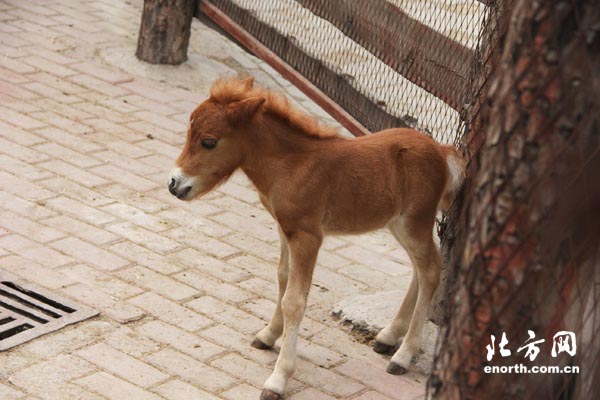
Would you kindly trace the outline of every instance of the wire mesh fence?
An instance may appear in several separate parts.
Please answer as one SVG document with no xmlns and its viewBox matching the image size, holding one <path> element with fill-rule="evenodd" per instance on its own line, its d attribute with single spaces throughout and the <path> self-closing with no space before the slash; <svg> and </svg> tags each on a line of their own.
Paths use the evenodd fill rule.
<svg viewBox="0 0 600 400">
<path fill-rule="evenodd" d="M 469 112 L 469 133 L 463 137 L 464 148 L 469 152 L 468 177 L 460 203 L 456 205 L 444 235 L 450 281 L 446 288 L 446 328 L 439 344 L 439 351 L 429 383 L 429 396 L 442 399 L 600 399 L 597 380 L 600 376 L 600 344 L 597 339 L 600 329 L 600 246 L 600 148 L 598 91 L 600 87 L 600 10 L 595 1 L 535 1 L 499 1 L 490 17 L 487 46 L 480 48 L 483 62 L 479 77 L 478 100 Z"/>
<path fill-rule="evenodd" d="M 373 1 L 333 0 L 326 1 L 309 0 L 210 0 L 214 5 L 303 75 L 371 131 L 376 131 L 392 127 L 413 127 L 429 134 L 439 141 L 449 143 L 456 139 L 462 116 L 469 102 L 470 75 L 484 22 L 489 9 L 483 2 L 475 0 L 436 0 L 425 2 L 415 0 Z"/>
</svg>

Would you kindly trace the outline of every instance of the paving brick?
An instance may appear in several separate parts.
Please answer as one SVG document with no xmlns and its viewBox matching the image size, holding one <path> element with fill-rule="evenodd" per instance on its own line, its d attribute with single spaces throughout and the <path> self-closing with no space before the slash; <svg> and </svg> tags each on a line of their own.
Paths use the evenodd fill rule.
<svg viewBox="0 0 600 400">
<path fill-rule="evenodd" d="M 148 354 L 158 351 L 161 347 L 160 343 L 155 341 L 150 338 L 140 334 L 127 326 L 120 325 L 115 330 L 104 336 L 104 343 L 122 352 L 139 359 Z"/>
<path fill-rule="evenodd" d="M 97 226 L 113 221 L 117 218 L 98 210 L 95 208 L 64 196 L 61 196 L 45 201 L 46 206 L 61 212 L 70 216 L 84 221 Z M 96 198 L 93 196 L 92 201 Z"/>
<path fill-rule="evenodd" d="M 93 287 L 117 299 L 123 299 L 141 294 L 143 290 L 135 286 L 129 284 L 115 277 L 84 264 L 77 264 L 60 268 L 59 271 L 77 281 Z"/>
<path fill-rule="evenodd" d="M 130 95 L 123 96 L 120 100 L 128 106 L 128 110 L 134 112 L 140 109 L 166 114 L 172 114 L 178 111 L 161 101 L 154 101 L 143 96 L 135 95 L 130 94 Z"/>
<path fill-rule="evenodd" d="M 22 349 L 25 354 L 37 360 L 52 358 L 64 354 L 68 354 L 103 338 L 113 330 L 113 327 L 108 323 L 104 321 L 91 320 L 83 323 L 67 327 L 59 331 L 45 336 L 41 339 L 30 341 L 23 345 Z"/>
<path fill-rule="evenodd" d="M 254 237 L 262 241 L 270 242 L 279 241 L 279 236 L 276 223 L 273 221 L 269 224 L 258 223 L 254 218 L 247 216 L 243 217 L 234 213 L 228 211 L 210 217 L 208 218 L 224 226 L 235 226 L 237 231 Z"/>
<path fill-rule="evenodd" d="M 141 193 L 125 187 L 117 183 L 113 183 L 102 187 L 102 193 L 117 202 L 128 204 L 147 213 L 156 213 L 161 210 L 165 209 L 167 205 L 145 193 Z M 159 213 L 156 217 L 163 218 Z"/>
<path fill-rule="evenodd" d="M 422 395 L 424 391 L 423 387 L 400 376 L 396 376 L 389 374 L 383 369 L 364 361 L 352 359 L 335 369 L 336 371 L 363 383 L 375 388 L 380 392 L 394 399 L 412 399 Z"/>
<path fill-rule="evenodd" d="M 156 187 L 157 183 L 129 172 L 123 170 L 112 165 L 104 165 L 91 169 L 91 172 L 113 181 L 118 182 L 134 190 L 144 192 L 152 189 Z"/>
<path fill-rule="evenodd" d="M 107 227 L 108 230 L 138 244 L 160 253 L 169 252 L 181 247 L 180 243 L 155 233 L 129 222 L 125 222 L 111 225 Z"/>
<path fill-rule="evenodd" d="M 331 400 L 335 398 L 324 393 L 316 389 L 312 388 L 308 388 L 291 396 L 289 400 Z"/>
<path fill-rule="evenodd" d="M 35 56 L 22 57 L 22 61 L 34 67 L 38 70 L 41 70 L 52 74 L 57 76 L 64 77 L 75 75 L 76 71 L 64 66 L 51 61 L 43 57 L 33 55 Z"/>
<path fill-rule="evenodd" d="M 0 121 L 0 138 L 2 138 L 3 143 L 10 144 L 18 144 L 22 146 L 31 146 L 45 141 L 47 140 L 35 134 L 26 131 L 4 121 Z M 38 161 L 36 160 L 27 159 L 23 161 L 31 162 Z M 12 156 L 11 151 L 6 153 Z"/>
<path fill-rule="evenodd" d="M 173 300 L 182 300 L 197 295 L 198 291 L 191 287 L 183 284 L 163 275 L 142 266 L 133 266 L 133 267 L 118 271 L 114 274 L 137 286 L 144 287 Z"/>
<path fill-rule="evenodd" d="M 161 321 L 153 321 L 136 328 L 138 332 L 157 341 L 168 345 L 173 348 L 193 357 L 201 361 L 205 361 L 228 350 L 223 347 L 212 343 L 194 334 L 190 333 Z"/>
<path fill-rule="evenodd" d="M 29 78 L 25 76 L 20 74 L 15 73 L 5 68 L 1 67 L 0 68 L 0 79 L 4 80 L 6 82 L 11 82 L 15 84 L 19 84 L 29 82 Z"/>
<path fill-rule="evenodd" d="M 51 127 L 40 129 L 35 131 L 37 135 L 41 136 L 52 142 L 61 144 L 63 146 L 82 153 L 89 153 L 101 150 L 102 147 L 88 140 L 83 140 L 82 134 L 71 134 L 62 129 Z"/>
<path fill-rule="evenodd" d="M 50 248 L 46 246 L 37 245 L 35 246 L 26 248 L 19 251 L 18 254 L 23 257 L 37 262 L 49 268 L 54 268 L 71 263 L 75 261 L 72 257 L 67 256 Z"/>
<path fill-rule="evenodd" d="M 324 368 L 330 368 L 345 359 L 342 355 L 329 349 L 306 340 L 298 340 L 297 352 L 298 356 L 303 357 L 315 365 Z"/>
<path fill-rule="evenodd" d="M 31 91 L 24 89 L 24 85 L 15 85 L 11 83 L 3 81 L 0 81 L 0 93 L 5 93 L 10 94 L 10 97 L 22 100 L 27 100 L 31 101 L 31 100 L 36 98 L 39 96 L 37 94 Z M 21 111 L 26 111 L 24 110 L 18 110 Z"/>
<path fill-rule="evenodd" d="M 257 257 L 270 261 L 277 262 L 279 258 L 280 252 L 279 245 L 274 245 L 241 233 L 237 233 L 222 239 L 225 242 L 230 245 L 238 248 Z"/>
<path fill-rule="evenodd" d="M 23 236 L 15 234 L 4 234 L 0 239 L 0 247 L 10 251 L 16 253 L 29 247 L 37 246 L 37 243 Z"/>
<path fill-rule="evenodd" d="M 174 380 L 163 384 L 153 389 L 153 391 L 159 394 L 167 400 L 218 400 L 218 398 L 181 380 Z"/>
<path fill-rule="evenodd" d="M 236 354 L 228 354 L 211 362 L 211 365 L 216 367 L 222 370 L 228 374 L 236 377 L 240 380 L 248 382 L 257 387 L 262 387 L 264 381 L 268 378 L 271 373 L 271 369 L 252 361 L 248 360 Z"/>
<path fill-rule="evenodd" d="M 254 294 L 258 295 L 272 299 L 276 299 L 278 294 L 278 286 L 271 281 L 264 280 L 258 277 L 253 277 L 249 279 L 241 282 L 240 281 L 239 286 Z"/>
<path fill-rule="evenodd" d="M 200 211 L 194 207 L 197 204 L 191 203 L 192 208 L 186 207 L 180 207 L 176 209 L 167 210 L 161 213 L 161 216 L 165 216 L 169 217 L 171 221 L 179 226 L 168 233 L 171 237 L 179 239 L 186 239 L 191 241 L 198 232 L 212 238 L 219 239 L 234 232 L 230 228 L 207 219 L 197 214 Z"/>
<path fill-rule="evenodd" d="M 44 226 L 36 222 L 8 211 L 0 211 L 0 222 L 2 227 L 38 242 L 44 243 L 63 238 L 65 234 L 52 228 Z"/>
<path fill-rule="evenodd" d="M 295 378 L 305 383 L 318 388 L 326 393 L 343 398 L 348 398 L 354 394 L 364 389 L 364 386 L 344 376 L 327 369 L 316 366 L 303 360 L 298 360 Z"/>
<path fill-rule="evenodd" d="M 64 293 L 93 308 L 98 309 L 104 314 L 118 322 L 125 323 L 141 319 L 145 314 L 142 310 L 126 302 L 121 301 L 93 287 L 79 283 L 67 287 L 62 290 Z"/>
<path fill-rule="evenodd" d="M 81 185 L 91 188 L 101 185 L 107 184 L 109 181 L 96 175 L 90 173 L 82 169 L 73 166 L 65 162 L 58 160 L 51 160 L 51 161 L 40 163 L 38 166 L 63 176 Z"/>
<path fill-rule="evenodd" d="M 88 74 L 112 84 L 116 84 L 128 82 L 134 79 L 131 75 L 113 69 L 109 70 L 98 65 L 90 62 L 84 62 L 80 63 L 71 65 L 71 68 L 75 69 L 81 72 Z"/>
<path fill-rule="evenodd" d="M 369 391 L 355 398 L 354 400 L 390 400 L 392 399 L 382 394 L 375 391 Z"/>
<path fill-rule="evenodd" d="M 55 143 L 46 143 L 38 145 L 35 149 L 43 153 L 49 154 L 51 156 L 62 160 L 83 168 L 88 168 L 102 163 L 98 160 L 86 156 L 62 146 Z"/>
<path fill-rule="evenodd" d="M 186 248 L 177 252 L 170 254 L 170 256 L 177 260 L 182 265 L 193 268 L 192 271 L 197 270 L 202 273 L 214 276 L 214 277 L 230 283 L 235 283 L 240 281 L 249 277 L 250 273 L 233 265 L 230 265 L 229 261 L 225 262 L 205 254 L 202 252 L 190 248 Z"/>
<path fill-rule="evenodd" d="M 49 156 L 21 145 L 5 139 L 0 136 L 0 152 L 25 162 L 34 163 L 44 161 L 49 159 Z M 15 133 L 24 132 L 17 128 L 15 128 Z M 6 130 L 1 134 L 6 135 Z"/>
<path fill-rule="evenodd" d="M 355 245 L 344 247 L 343 255 L 347 258 L 362 264 L 368 265 L 391 275 L 399 275 L 407 271 L 407 267 L 410 268 L 410 264 L 407 262 L 406 264 L 402 264 L 388 258 L 384 255 L 372 251 Z"/>
<path fill-rule="evenodd" d="M 255 333 L 266 325 L 265 322 L 254 316 L 218 300 L 208 296 L 204 296 L 187 303 L 187 306 L 199 312 L 208 316 L 213 319 L 246 333 L 251 334 Z"/>
<path fill-rule="evenodd" d="M 159 232 L 174 227 L 174 224 L 170 222 L 146 213 L 128 204 L 118 202 L 102 207 L 103 210 L 120 218 L 131 222 L 135 224 L 146 228 L 154 232 Z"/>
<path fill-rule="evenodd" d="M 48 199 L 56 195 L 52 192 L 39 187 L 39 185 L 30 182 L 26 180 L 10 174 L 0 171 L 0 186 L 6 191 L 15 195 L 34 202 Z"/>
<path fill-rule="evenodd" d="M 154 270 L 154 271 L 165 274 L 169 274 L 181 271 L 184 267 L 173 255 L 163 256 L 142 247 L 131 242 L 124 242 L 115 244 L 110 247 L 111 251 L 127 259 Z"/>
<path fill-rule="evenodd" d="M 79 394 L 75 387 L 67 383 L 71 380 L 87 374 L 93 371 L 93 366 L 86 361 L 70 355 L 60 355 L 52 359 L 33 365 L 15 373 L 11 378 L 11 382 L 18 387 L 24 389 L 28 392 L 38 396 L 43 399 L 52 400 L 71 398 L 85 399 L 84 393 Z"/>
<path fill-rule="evenodd" d="M 119 238 L 117 235 L 100 228 L 98 228 L 92 225 L 72 218 L 64 215 L 60 215 L 55 217 L 45 219 L 41 221 L 44 225 L 48 225 L 54 228 L 78 237 L 93 244 L 100 245 L 114 241 Z"/>
<path fill-rule="evenodd" d="M 128 122 L 127 126 L 143 135 L 147 140 L 143 143 L 152 143 L 163 144 L 163 142 L 172 153 L 164 154 L 172 161 L 174 161 L 176 156 L 180 151 L 180 147 L 185 143 L 185 130 L 179 131 L 175 131 L 162 128 L 145 120 L 137 120 L 132 122 Z M 177 148 L 168 145 L 176 146 Z"/>
<path fill-rule="evenodd" d="M 159 127 L 173 132 L 185 132 L 187 125 L 187 120 L 181 121 L 183 120 L 177 121 L 171 118 L 156 114 L 155 112 L 145 111 L 140 111 L 133 114 L 142 121 L 146 121 Z"/>
<path fill-rule="evenodd" d="M 1 263 L 3 268 L 20 277 L 26 280 L 47 288 L 56 289 L 75 283 L 75 281 L 61 273 L 53 270 L 43 265 L 16 255 L 12 255 L 3 258 Z"/>
<path fill-rule="evenodd" d="M 107 118 L 95 117 L 97 118 L 90 118 L 85 120 L 85 124 L 91 126 L 93 129 L 92 133 L 88 135 L 90 139 L 107 147 L 115 140 L 119 140 L 129 142 L 134 142 L 145 139 L 145 136 L 129 128 L 120 122 L 114 122 Z M 116 146 L 110 146 L 114 148 Z"/>
<path fill-rule="evenodd" d="M 57 214 L 55 212 L 46 208 L 39 204 L 44 204 L 43 201 L 35 202 L 29 201 L 7 192 L 0 192 L 0 202 L 5 209 L 20 215 L 37 221 L 38 220 L 52 216 Z"/>
<path fill-rule="evenodd" d="M 218 258 L 224 258 L 239 253 L 239 249 L 231 246 L 224 242 L 205 235 L 198 231 L 194 236 L 190 236 L 188 232 L 184 229 L 179 229 L 177 228 L 167 232 L 167 235 L 172 238 L 180 241 L 202 252 Z"/>
<path fill-rule="evenodd" d="M 336 270 L 344 266 L 346 266 L 352 263 L 351 261 L 334 253 L 324 249 L 320 249 L 317 261 L 317 265 L 326 267 L 330 269 Z"/>
<path fill-rule="evenodd" d="M 240 400 L 255 399 L 260 398 L 261 390 L 247 384 L 243 383 L 221 393 L 221 398 L 228 400 Z"/>
<path fill-rule="evenodd" d="M 162 370 L 189 382 L 196 386 L 212 392 L 222 390 L 229 387 L 235 383 L 235 379 L 220 371 L 184 354 L 171 349 L 166 349 L 145 357 L 145 359 Z"/>
<path fill-rule="evenodd" d="M 155 368 L 113 348 L 103 343 L 100 343 L 80 350 L 75 354 L 109 372 L 144 388 L 154 385 L 168 378 L 168 375 L 165 375 Z"/>
<path fill-rule="evenodd" d="M 257 276 L 262 278 L 267 281 L 270 281 L 275 283 L 277 271 L 277 264 L 278 260 L 265 261 L 252 255 L 244 254 L 227 260 L 227 264 L 233 268 L 237 268 L 245 272 L 251 276 Z"/>
<path fill-rule="evenodd" d="M 57 89 L 40 82 L 31 82 L 21 86 L 25 88 L 29 91 L 45 97 L 50 97 L 54 100 L 63 103 L 68 104 L 72 104 L 80 101 L 80 99 L 74 96 L 72 96 Z"/>
<path fill-rule="evenodd" d="M 89 376 L 76 380 L 75 383 L 84 387 L 93 392 L 100 393 L 112 400 L 134 399 L 137 400 L 159 400 L 160 397 L 147 391 L 133 385 L 121 379 L 115 377 L 104 372 L 98 372 Z"/>
<path fill-rule="evenodd" d="M 115 270 L 130 264 L 130 262 L 103 249 L 74 237 L 69 237 L 58 241 L 53 242 L 51 246 L 84 262 L 89 263 L 103 270 Z"/>
<path fill-rule="evenodd" d="M 16 400 L 24 398 L 26 396 L 25 393 L 0 383 L 0 397 L 4 400 Z"/>
<path fill-rule="evenodd" d="M 21 61 L 10 58 L 6 53 L 5 56 L 0 59 L 0 65 L 5 68 L 17 73 L 25 74 L 35 72 L 37 71 L 37 69 Z"/>
<path fill-rule="evenodd" d="M 255 336 L 242 333 L 224 325 L 218 325 L 199 332 L 199 335 L 223 347 L 237 352 L 244 355 L 244 356 L 257 362 L 262 365 L 268 365 L 274 362 L 277 357 L 277 353 L 270 351 L 259 350 L 249 346 Z"/>
<path fill-rule="evenodd" d="M 129 302 L 143 309 L 155 317 L 163 321 L 182 328 L 189 331 L 194 331 L 208 326 L 213 323 L 210 319 L 167 299 L 163 298 L 156 294 L 148 292 L 129 300 Z"/>
<path fill-rule="evenodd" d="M 178 280 L 199 290 L 204 294 L 207 294 L 219 299 L 235 303 L 238 303 L 246 301 L 255 296 L 234 285 L 218 281 L 208 275 L 202 274 L 192 270 L 188 270 L 173 276 Z"/>
<path fill-rule="evenodd" d="M 337 273 L 326 268 L 315 268 L 313 276 L 313 285 L 317 285 L 325 290 L 329 290 L 335 288 L 342 295 L 347 295 L 365 290 L 367 287 L 364 283 L 354 280 L 346 276 Z"/>
<path fill-rule="evenodd" d="M 3 170 L 19 176 L 24 178 L 27 180 L 37 180 L 54 176 L 51 172 L 41 169 L 34 165 L 28 164 L 4 154 L 0 154 L 0 168 Z"/>
<path fill-rule="evenodd" d="M 79 74 L 74 76 L 70 77 L 70 81 L 80 85 L 89 89 L 110 97 L 114 97 L 126 95 L 128 91 L 123 89 L 122 86 L 116 86 L 86 74 Z M 76 72 L 72 70 L 68 71 Z"/>
</svg>

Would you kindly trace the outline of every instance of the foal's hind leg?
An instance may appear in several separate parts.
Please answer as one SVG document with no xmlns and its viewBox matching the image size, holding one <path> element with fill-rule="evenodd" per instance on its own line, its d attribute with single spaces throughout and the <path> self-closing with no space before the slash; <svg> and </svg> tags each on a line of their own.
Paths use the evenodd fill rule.
<svg viewBox="0 0 600 400">
<path fill-rule="evenodd" d="M 407 332 L 413 312 L 417 298 L 418 282 L 417 273 L 413 270 L 411 282 L 408 290 L 401 305 L 399 310 L 393 320 L 377 334 L 373 350 L 379 353 L 387 353 L 393 349 L 394 349 L 400 337 L 402 337 Z"/>
<path fill-rule="evenodd" d="M 394 235 L 406 250 L 413 264 L 413 281 L 410 288 L 416 288 L 417 293 L 413 312 L 405 335 L 400 347 L 393 356 L 389 365 L 387 371 L 394 374 L 400 374 L 405 373 L 409 366 L 412 358 L 418 351 L 420 347 L 420 338 L 425 320 L 432 298 L 440 280 L 441 260 L 439 251 L 433 240 L 433 218 L 422 218 L 401 218 L 394 222 L 390 227 Z M 387 333 L 391 335 L 402 333 L 402 329 L 406 324 L 406 316 L 401 308 L 398 321 L 394 320 L 382 335 L 382 340 Z M 412 302 L 410 296 L 414 296 L 410 289 L 405 301 Z M 413 284 L 415 277 L 418 283 Z"/>
<path fill-rule="evenodd" d="M 251 345 L 256 348 L 262 350 L 272 348 L 275 342 L 281 335 L 283 331 L 283 325 L 282 300 L 285 293 L 288 280 L 289 268 L 289 252 L 287 240 L 284 234 L 279 229 L 281 251 L 277 274 L 278 276 L 278 300 L 274 314 L 269 324 L 258 333 Z"/>
</svg>

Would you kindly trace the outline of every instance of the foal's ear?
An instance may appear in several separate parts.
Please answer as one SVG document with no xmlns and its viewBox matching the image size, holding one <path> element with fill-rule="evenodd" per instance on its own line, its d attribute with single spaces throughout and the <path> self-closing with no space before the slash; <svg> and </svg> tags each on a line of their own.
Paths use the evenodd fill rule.
<svg viewBox="0 0 600 400">
<path fill-rule="evenodd" d="M 251 76 L 248 77 L 242 80 L 244 86 L 246 90 L 248 90 L 252 89 L 254 81 L 254 78 Z"/>
<path fill-rule="evenodd" d="M 234 123 L 237 123 L 249 120 L 256 114 L 262 104 L 266 101 L 265 97 L 260 96 L 249 98 L 236 102 L 230 104 L 228 108 L 228 112 L 231 119 Z"/>
</svg>

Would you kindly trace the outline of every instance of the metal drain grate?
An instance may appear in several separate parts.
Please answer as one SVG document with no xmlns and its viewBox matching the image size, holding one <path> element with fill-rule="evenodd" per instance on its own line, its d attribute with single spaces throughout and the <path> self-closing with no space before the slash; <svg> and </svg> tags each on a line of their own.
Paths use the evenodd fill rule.
<svg viewBox="0 0 600 400">
<path fill-rule="evenodd" d="M 0 270 L 0 352 L 43 335 L 57 330 L 71 324 L 85 320 L 98 314 L 96 311 L 84 306 L 77 304 L 72 301 L 59 298 L 55 294 L 27 283 L 21 282 L 13 276 Z"/>
</svg>

